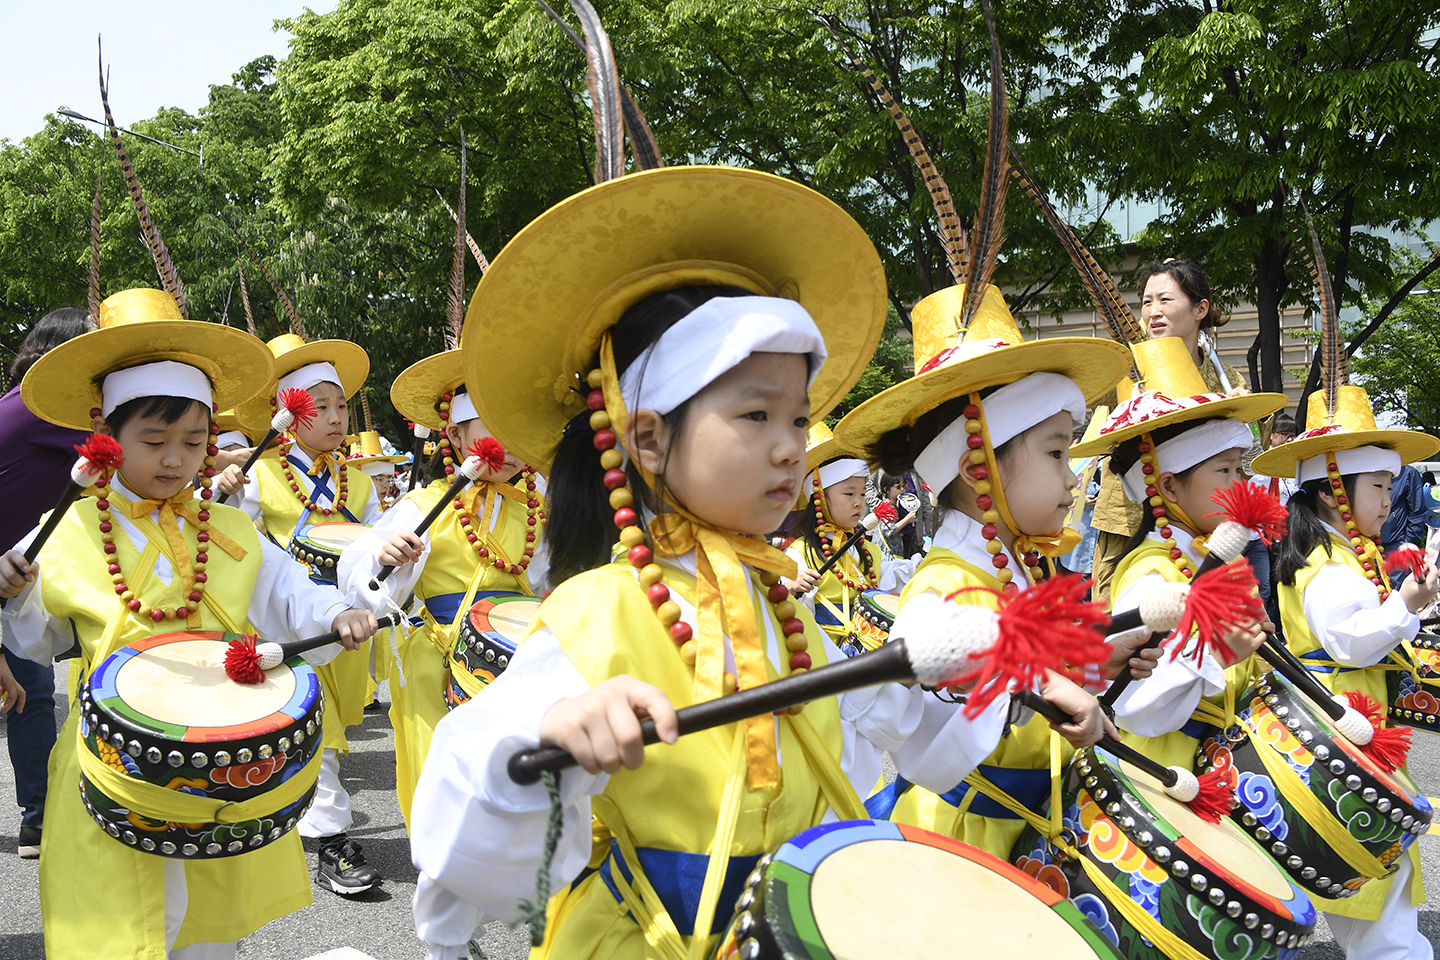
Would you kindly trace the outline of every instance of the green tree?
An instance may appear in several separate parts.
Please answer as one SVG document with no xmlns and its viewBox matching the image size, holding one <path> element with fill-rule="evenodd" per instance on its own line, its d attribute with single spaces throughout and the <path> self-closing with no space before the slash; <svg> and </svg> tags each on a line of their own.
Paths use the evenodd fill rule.
<svg viewBox="0 0 1440 960">
<path fill-rule="evenodd" d="M 1352 381 L 1364 386 L 1377 413 L 1392 412 L 1400 414 L 1409 428 L 1433 434 L 1440 433 L 1440 293 L 1427 290 L 1409 295 L 1394 305 L 1393 312 L 1364 343 L 1351 359 Z M 1366 322 L 1391 305 L 1390 300 L 1373 297 L 1364 302 Z M 1399 274 L 1414 273 L 1424 261 L 1411 255 L 1402 259 L 1395 272 Z M 1347 332 L 1352 343 L 1368 323 L 1354 323 Z"/>
</svg>

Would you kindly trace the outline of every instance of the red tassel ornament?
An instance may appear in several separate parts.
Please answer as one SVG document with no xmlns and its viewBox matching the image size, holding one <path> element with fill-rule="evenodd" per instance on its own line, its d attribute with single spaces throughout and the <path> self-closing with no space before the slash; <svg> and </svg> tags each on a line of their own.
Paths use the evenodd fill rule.
<svg viewBox="0 0 1440 960">
<path fill-rule="evenodd" d="M 279 402 L 294 418 L 294 424 L 309 429 L 313 424 L 318 414 L 318 409 L 313 398 L 307 390 L 296 388 L 289 388 L 279 393 Z"/>
<path fill-rule="evenodd" d="M 89 464 L 89 473 L 113 472 L 124 465 L 123 447 L 112 437 L 94 432 L 84 442 L 74 447 L 75 452 Z"/>
<path fill-rule="evenodd" d="M 1384 569 L 1387 574 L 1392 576 L 1406 570 L 1418 580 L 1423 580 L 1428 576 L 1429 568 L 1424 550 L 1412 544 L 1404 544 L 1385 556 Z"/>
<path fill-rule="evenodd" d="M 1361 692 L 1352 690 L 1344 694 L 1351 706 L 1367 718 L 1375 730 L 1371 742 L 1359 747 L 1374 763 L 1387 773 L 1397 770 L 1406 763 L 1411 745 L 1411 731 L 1406 727 L 1384 727 L 1384 710 L 1376 700 Z"/>
<path fill-rule="evenodd" d="M 479 457 L 490 471 L 497 471 L 503 468 L 506 457 L 506 451 L 502 444 L 492 437 L 486 437 L 470 445 L 466 453 L 471 456 Z"/>
<path fill-rule="evenodd" d="M 1222 516 L 1251 530 L 1268 546 L 1272 545 L 1285 535 L 1288 516 L 1286 508 L 1265 489 L 1241 479 L 1236 481 L 1228 488 L 1215 491 L 1211 496 L 1211 500 L 1223 509 L 1205 516 Z"/>
<path fill-rule="evenodd" d="M 1199 792 L 1196 797 L 1187 804 L 1192 813 L 1203 820 L 1212 823 L 1218 823 L 1227 816 L 1236 804 L 1235 785 L 1231 778 L 1233 770 L 1213 771 L 1198 776 Z"/>
<path fill-rule="evenodd" d="M 1230 563 L 1207 573 L 1195 580 L 1185 605 L 1181 620 L 1172 636 L 1179 638 L 1172 650 L 1171 659 L 1178 658 L 1187 647 L 1192 633 L 1197 635 L 1196 662 L 1203 662 L 1204 653 L 1208 650 L 1215 653 L 1226 666 L 1233 664 L 1239 659 L 1221 637 L 1223 630 L 1265 620 L 1264 604 L 1258 595 L 1258 584 L 1250 567 L 1244 563 Z"/>
<path fill-rule="evenodd" d="M 265 678 L 264 672 L 260 667 L 260 659 L 257 649 L 257 638 L 252 635 L 242 635 L 237 639 L 230 641 L 225 655 L 224 666 L 227 676 L 235 682 L 245 684 L 258 684 L 263 682 Z"/>
</svg>

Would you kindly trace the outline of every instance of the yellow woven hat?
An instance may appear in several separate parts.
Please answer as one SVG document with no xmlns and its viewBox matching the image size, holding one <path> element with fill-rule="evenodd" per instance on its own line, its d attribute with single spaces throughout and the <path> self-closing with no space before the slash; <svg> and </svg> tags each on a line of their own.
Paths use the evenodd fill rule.
<svg viewBox="0 0 1440 960">
<path fill-rule="evenodd" d="M 965 331 L 958 329 L 965 286 L 959 285 L 939 290 L 913 306 L 911 316 L 916 375 L 863 402 L 836 425 L 835 438 L 852 449 L 866 449 L 887 431 L 913 424 L 921 416 L 945 402 L 985 388 L 1009 384 L 1033 373 L 1054 372 L 1073 380 L 1089 402 L 1104 394 L 1120 381 L 1132 365 L 1127 347 L 1105 339 L 1066 337 L 1026 341 L 997 288 L 987 284 L 978 310 Z"/>
<path fill-rule="evenodd" d="M 1164 337 L 1131 345 L 1135 366 L 1142 376 L 1133 396 L 1118 405 L 1096 436 L 1072 447 L 1069 455 L 1079 457 L 1102 454 L 1125 441 L 1176 423 L 1216 418 L 1229 418 L 1249 423 L 1281 410 L 1288 404 L 1288 397 L 1280 393 L 1253 393 L 1230 397 L 1209 391 L 1183 340 L 1177 337 Z"/>
<path fill-rule="evenodd" d="M 843 445 L 835 438 L 830 428 L 822 422 L 818 422 L 809 428 L 807 439 L 807 463 L 805 472 L 807 476 L 826 462 L 843 457 L 851 457 L 864 460 L 864 456 L 862 452 Z"/>
<path fill-rule="evenodd" d="M 390 391 L 391 402 L 400 414 L 413 422 L 435 430 L 442 429 L 442 424 L 436 406 L 442 394 L 454 390 L 463 384 L 461 350 L 457 348 L 429 356 L 407 367 L 395 380 Z"/>
<path fill-rule="evenodd" d="M 334 366 L 341 379 L 340 385 L 348 398 L 353 396 L 364 385 L 370 366 L 368 355 L 359 345 L 345 340 L 327 340 L 307 341 L 293 333 L 286 333 L 272 339 L 266 343 L 274 356 L 274 377 L 277 381 L 309 364 L 325 362 Z"/>
<path fill-rule="evenodd" d="M 247 400 L 273 380 L 271 357 L 264 344 L 247 332 L 215 323 L 184 320 L 173 297 L 157 289 L 131 289 L 114 294 L 101 303 L 97 329 L 66 342 L 43 355 L 26 374 L 21 386 L 21 398 L 28 408 L 43 419 L 72 429 L 91 430 L 92 410 L 102 406 L 101 384 L 105 376 L 122 369 L 160 361 L 175 361 L 198 369 L 209 379 L 215 408 L 228 410 Z"/>
<path fill-rule="evenodd" d="M 882 333 L 887 290 L 880 258 L 861 228 L 837 205 L 809 188 L 770 174 L 728 167 L 678 166 L 645 171 L 604 182 L 557 204 L 523 229 L 495 259 L 471 298 L 462 338 L 463 374 L 483 422 L 509 451 L 545 472 L 566 423 L 586 406 L 584 377 L 596 367 L 601 335 L 634 304 L 651 295 L 691 284 L 724 284 L 800 302 L 821 330 L 829 356 L 810 389 L 812 418 L 819 419 L 840 401 L 865 367 Z"/>
<path fill-rule="evenodd" d="M 373 463 L 383 463 L 396 464 L 404 462 L 409 458 L 405 455 L 385 455 L 380 442 L 380 437 L 377 431 L 366 430 L 359 433 L 347 458 L 347 465 L 362 466 Z"/>
<path fill-rule="evenodd" d="M 1269 476 L 1294 478 L 1301 462 L 1323 454 L 1370 446 L 1390 449 L 1399 454 L 1402 464 L 1425 460 L 1440 450 L 1440 439 L 1417 431 L 1379 429 L 1368 394 L 1359 386 L 1346 384 L 1338 386 L 1334 413 L 1327 411 L 1325 390 L 1315 391 L 1308 398 L 1306 423 L 1316 425 L 1292 441 L 1272 448 L 1254 459 L 1253 466 L 1256 472 Z"/>
</svg>

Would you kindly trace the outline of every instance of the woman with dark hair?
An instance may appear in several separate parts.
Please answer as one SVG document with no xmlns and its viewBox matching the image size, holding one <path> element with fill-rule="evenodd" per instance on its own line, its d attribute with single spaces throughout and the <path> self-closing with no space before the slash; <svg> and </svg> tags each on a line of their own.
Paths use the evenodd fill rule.
<svg viewBox="0 0 1440 960">
<path fill-rule="evenodd" d="M 21 401 L 19 383 L 31 366 L 49 350 L 94 328 L 94 323 L 84 308 L 60 307 L 46 314 L 32 326 L 8 372 L 13 387 L 0 398 L 0 499 L 8 508 L 0 513 L 0 551 L 7 550 L 36 524 L 67 484 L 76 455 L 73 448 L 85 439 L 86 433 L 51 424 L 35 416 Z M 15 777 L 16 800 L 22 811 L 17 851 L 22 858 L 38 859 L 44 814 L 48 758 L 56 739 L 53 668 L 14 656 L 8 662 L 8 669 L 24 696 L 13 695 L 17 709 L 10 715 L 6 729 L 8 750 Z M 0 654 L 0 687 L 7 669 L 7 660 Z"/>
<path fill-rule="evenodd" d="M 1200 265 L 1189 259 L 1173 259 L 1150 264 L 1145 268 L 1147 274 L 1139 317 L 1146 324 L 1152 339 L 1175 337 L 1181 339 L 1205 382 L 1206 392 L 1230 395 L 1247 392 L 1246 384 L 1237 369 L 1220 361 L 1213 347 L 1213 331 L 1224 323 L 1212 301 L 1208 279 Z M 1128 500 L 1108 460 L 1101 468 L 1101 487 L 1090 526 L 1098 531 L 1093 561 L 1094 595 L 1098 598 L 1110 597 L 1110 580 L 1127 544 L 1140 525 L 1143 513 L 1142 505 Z M 1113 409 L 1118 405 L 1118 396 L 1100 400 Z"/>
</svg>

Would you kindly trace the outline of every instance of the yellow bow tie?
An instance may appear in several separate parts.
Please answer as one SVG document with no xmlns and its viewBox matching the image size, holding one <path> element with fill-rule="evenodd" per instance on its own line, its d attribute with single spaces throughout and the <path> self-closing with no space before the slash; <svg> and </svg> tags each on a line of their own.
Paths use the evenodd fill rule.
<svg viewBox="0 0 1440 960">
<path fill-rule="evenodd" d="M 792 578 L 797 571 L 794 560 L 762 541 L 737 534 L 719 531 L 677 511 L 653 518 L 649 526 L 657 553 L 674 558 L 695 551 L 697 576 L 696 620 L 693 635 L 698 647 L 695 669 L 694 700 L 697 704 L 723 695 L 724 653 L 723 636 L 728 632 L 736 663 L 739 689 L 752 689 L 768 682 L 765 647 L 754 614 L 746 566 Z M 778 766 L 772 717 L 768 714 L 745 720 L 748 787 L 753 790 L 778 786 Z"/>
<path fill-rule="evenodd" d="M 1032 537 L 1020 535 L 1015 538 L 1015 552 L 1022 557 L 1033 550 L 1043 556 L 1053 559 L 1069 553 L 1084 539 L 1079 532 L 1066 526 L 1057 537 Z"/>
<path fill-rule="evenodd" d="M 179 528 L 178 518 L 183 517 L 198 529 L 202 501 L 195 500 L 192 488 L 188 487 L 171 497 L 163 500 L 140 499 L 130 503 L 130 517 L 134 520 L 145 518 L 152 512 L 158 511 L 158 524 L 168 543 L 176 570 L 181 579 L 181 597 L 187 599 L 196 586 L 195 572 L 189 549 Z M 210 544 L 218 547 L 238 561 L 245 559 L 246 551 L 223 533 L 212 528 L 208 532 L 209 544 L 199 544 L 203 553 Z M 187 619 L 187 627 L 196 628 L 202 624 L 197 604 Z M 111 500 L 123 499 L 112 495 Z"/>
</svg>

